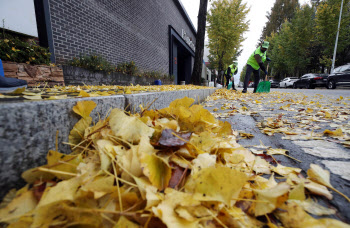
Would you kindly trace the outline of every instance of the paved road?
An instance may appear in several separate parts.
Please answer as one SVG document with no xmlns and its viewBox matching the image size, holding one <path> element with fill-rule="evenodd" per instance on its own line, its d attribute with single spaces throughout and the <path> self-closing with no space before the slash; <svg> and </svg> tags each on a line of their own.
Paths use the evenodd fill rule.
<svg viewBox="0 0 350 228">
<path fill-rule="evenodd" d="M 330 97 L 335 97 L 344 96 L 342 97 L 350 96 L 350 87 L 337 87 L 337 89 L 328 89 L 324 88 L 308 89 L 302 89 L 282 88 L 271 88 L 271 91 L 276 91 L 286 93 L 284 92 L 291 93 L 302 93 L 306 95 L 311 95 L 322 94 L 326 95 Z M 248 88 L 248 92 L 252 92 L 253 90 L 253 88 Z M 243 90 L 242 88 L 238 88 L 238 91 L 242 91 Z"/>
<path fill-rule="evenodd" d="M 337 90 L 317 89 L 310 90 L 304 89 L 272 89 L 271 93 L 259 96 L 251 93 L 253 89 L 249 88 L 247 94 L 238 93 L 238 95 L 224 99 L 209 101 L 205 103 L 206 108 L 214 113 L 218 117 L 231 123 L 233 129 L 254 135 L 253 139 L 241 139 L 238 141 L 242 146 L 248 147 L 262 143 L 273 148 L 281 148 L 289 150 L 290 155 L 302 161 L 301 163 L 280 155 L 277 157 L 282 165 L 301 168 L 303 170 L 302 174 L 306 177 L 306 172 L 310 167 L 311 162 L 331 171 L 331 184 L 337 189 L 349 197 L 350 197 L 350 148 L 346 148 L 342 145 L 336 142 L 337 140 L 327 137 L 322 140 L 305 140 L 301 138 L 293 140 L 285 139 L 285 135 L 279 133 L 269 136 L 261 132 L 261 130 L 256 125 L 270 117 L 277 118 L 280 114 L 284 114 L 282 118 L 293 125 L 301 125 L 303 131 L 310 133 L 322 133 L 325 129 L 335 130 L 337 125 L 350 130 L 350 90 L 335 89 Z M 333 191 L 334 200 L 329 201 L 324 198 L 320 197 L 319 201 L 325 206 L 330 206 L 338 209 L 339 213 L 334 217 L 350 223 L 350 203 Z M 338 115 L 337 119 L 331 119 L 328 121 L 322 119 L 318 119 L 318 114 L 325 110 Z M 230 116 L 226 113 L 242 109 L 242 107 L 246 107 L 247 112 L 234 112 Z M 303 110 L 309 108 L 314 109 L 312 113 L 308 114 Z M 280 109 L 288 104 L 292 106 L 286 110 Z M 316 118 L 316 122 L 311 121 L 310 118 Z M 339 114 L 343 119 L 338 120 Z M 219 111 L 212 111 L 215 107 Z M 316 112 L 316 106 L 320 108 Z M 221 107 L 227 107 L 223 111 Z M 342 113 L 342 109 L 346 109 L 344 113 Z M 238 88 L 239 92 L 243 88 Z M 341 95 L 344 99 L 339 99 Z"/>
</svg>

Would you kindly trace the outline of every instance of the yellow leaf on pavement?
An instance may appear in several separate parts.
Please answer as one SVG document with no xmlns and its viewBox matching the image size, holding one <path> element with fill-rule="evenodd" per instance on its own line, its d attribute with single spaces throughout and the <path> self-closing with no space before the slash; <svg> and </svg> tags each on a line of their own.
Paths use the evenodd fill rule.
<svg viewBox="0 0 350 228">
<path fill-rule="evenodd" d="M 340 128 L 336 129 L 335 131 L 333 131 L 326 129 L 323 133 L 324 135 L 335 136 L 343 136 L 343 133 L 341 129 Z"/>
<path fill-rule="evenodd" d="M 304 183 L 302 182 L 297 185 L 295 186 L 294 187 L 290 192 L 289 197 L 290 200 L 298 200 L 302 201 L 305 200 L 306 197 L 305 196 Z"/>
<path fill-rule="evenodd" d="M 259 202 L 256 203 L 255 212 L 255 216 L 259 216 L 270 213 L 271 212 L 276 209 L 279 203 L 278 201 L 279 197 L 281 197 L 289 191 L 290 187 L 287 183 L 283 182 L 281 183 L 280 183 L 276 186 L 270 189 L 258 190 L 254 190 L 254 191 L 256 198 Z"/>
<path fill-rule="evenodd" d="M 273 167 L 272 170 L 273 171 L 283 176 L 286 176 L 291 173 L 300 173 L 301 171 L 301 169 L 299 168 L 287 167 L 280 164 L 278 164 L 277 167 Z"/>
</svg>

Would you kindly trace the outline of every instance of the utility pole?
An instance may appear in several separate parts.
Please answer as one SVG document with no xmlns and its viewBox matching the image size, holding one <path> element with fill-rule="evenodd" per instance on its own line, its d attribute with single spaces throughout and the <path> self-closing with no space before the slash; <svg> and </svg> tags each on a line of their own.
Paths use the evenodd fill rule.
<svg viewBox="0 0 350 228">
<path fill-rule="evenodd" d="M 338 27 L 336 39 L 334 51 L 333 58 L 332 62 L 331 73 L 333 73 L 335 65 L 336 54 L 338 39 L 340 27 L 341 19 L 342 12 L 343 6 L 343 1 L 345 0 L 342 0 L 340 13 L 339 18 Z"/>
</svg>

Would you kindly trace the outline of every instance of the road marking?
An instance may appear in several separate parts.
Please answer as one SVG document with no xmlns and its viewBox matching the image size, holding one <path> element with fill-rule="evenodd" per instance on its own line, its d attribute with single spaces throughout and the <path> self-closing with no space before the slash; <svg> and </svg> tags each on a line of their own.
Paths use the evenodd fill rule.
<svg viewBox="0 0 350 228">
<path fill-rule="evenodd" d="M 294 141 L 294 143 L 300 146 L 307 153 L 316 156 L 326 158 L 337 158 L 350 159 L 350 154 L 346 151 L 342 150 L 338 145 L 338 144 L 334 143 L 316 140 L 311 140 L 313 141 Z"/>
<path fill-rule="evenodd" d="M 350 168 L 350 162 L 340 161 L 322 161 L 323 164 L 333 173 L 341 176 L 342 178 L 350 181 L 350 171 L 349 166 Z"/>
</svg>

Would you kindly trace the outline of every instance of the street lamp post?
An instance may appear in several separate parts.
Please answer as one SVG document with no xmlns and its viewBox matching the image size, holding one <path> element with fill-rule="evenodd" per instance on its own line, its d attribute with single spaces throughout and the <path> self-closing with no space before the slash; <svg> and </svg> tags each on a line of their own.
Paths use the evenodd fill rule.
<svg viewBox="0 0 350 228">
<path fill-rule="evenodd" d="M 339 18 L 338 27 L 336 39 L 334 51 L 333 58 L 332 62 L 331 73 L 333 73 L 335 64 L 336 53 L 338 40 L 339 32 L 340 28 L 341 18 L 343 6 L 343 0 L 342 0 L 340 13 Z"/>
</svg>

